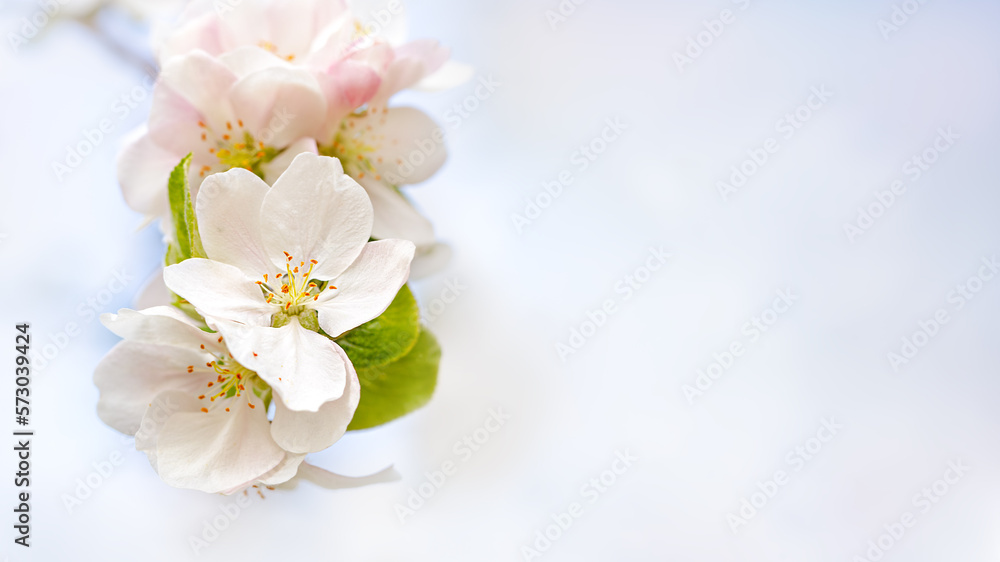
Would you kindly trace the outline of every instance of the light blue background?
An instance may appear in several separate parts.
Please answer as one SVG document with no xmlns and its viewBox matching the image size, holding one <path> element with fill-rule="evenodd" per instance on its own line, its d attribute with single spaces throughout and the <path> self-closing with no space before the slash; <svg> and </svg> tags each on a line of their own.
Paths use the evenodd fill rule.
<svg viewBox="0 0 1000 562">
<path fill-rule="evenodd" d="M 436 397 L 428 407 L 386 427 L 349 436 L 313 460 L 328 469 L 359 475 L 393 463 L 405 476 L 401 483 L 331 493 L 309 485 L 256 498 L 198 560 L 524 560 L 521 549 L 573 502 L 584 503 L 583 515 L 543 554 L 542 560 L 850 561 L 906 512 L 919 512 L 910 499 L 943 475 L 950 461 L 961 459 L 972 469 L 884 555 L 887 562 L 1000 561 L 1000 456 L 997 451 L 1000 281 L 992 281 L 960 311 L 946 297 L 976 271 L 983 257 L 1000 253 L 997 185 L 1000 3 L 983 1 L 929 1 L 886 41 L 877 24 L 892 13 L 893 1 L 751 1 L 746 11 L 729 2 L 587 1 L 554 30 L 544 16 L 558 1 L 463 2 L 409 2 L 410 36 L 439 38 L 478 73 L 502 84 L 456 129 L 445 113 L 475 92 L 475 81 L 442 94 L 408 94 L 399 100 L 424 109 L 448 127 L 450 160 L 440 174 L 409 191 L 456 252 L 449 269 L 415 286 L 426 307 L 454 280 L 466 288 L 431 324 L 445 351 Z M 12 550 L 8 511 L 1 551 L 14 560 L 184 560 L 194 557 L 187 541 L 233 499 L 175 490 L 161 483 L 143 456 L 96 418 L 92 367 L 116 340 L 85 309 L 122 269 L 137 280 L 97 309 L 125 307 L 162 258 L 157 235 L 120 201 L 113 162 L 124 133 L 145 120 L 148 103 L 118 120 L 111 105 L 142 82 L 142 72 L 74 22 L 54 23 L 15 55 L 7 46 L 7 33 L 36 8 L 24 1 L 6 6 L 0 62 L 0 146 L 5 204 L 0 207 L 5 327 L 28 319 L 39 346 L 54 340 L 70 321 L 82 329 L 34 380 L 33 548 Z M 693 406 L 681 390 L 734 341 L 748 342 L 741 329 L 788 287 L 800 298 Z M 781 147 L 737 194 L 724 203 L 715 184 L 771 136 Z M 61 183 L 50 166 L 103 118 L 114 119 L 116 129 Z M 842 227 L 899 177 L 908 188 L 870 230 L 851 244 Z M 895 373 L 886 357 L 941 307 L 951 318 L 910 363 Z M 779 469 L 790 473 L 789 482 L 735 535 L 726 518 Z M 575 181 L 520 235 L 510 218 L 565 169 Z M 394 508 L 448 460 L 458 460 L 458 471 L 403 525 Z M 835 94 L 790 140 L 776 132 L 775 123 L 822 85 Z M 736 19 L 681 73 L 672 57 L 727 7 Z M 903 163 L 929 146 L 942 126 L 961 137 L 916 183 L 903 173 Z M 608 298 L 619 308 L 577 352 L 562 360 L 555 349 Z M 617 450 L 639 458 L 594 505 L 580 495 L 580 487 L 612 466 Z M 62 499 L 116 451 L 125 462 L 70 514 Z M 570 158 L 616 117 L 629 129 L 582 172 Z M 796 473 L 785 455 L 817 433 L 825 416 L 845 427 Z M 644 264 L 649 249 L 662 247 L 673 257 L 626 301 L 615 285 Z M 492 407 L 511 417 L 466 463 L 452 446 L 482 426 Z M 103 22 L 127 43 L 141 43 L 141 31 L 113 18 Z M 0 508 L 12 504 L 15 490 L 4 475 Z M 11 396 L 12 376 L 0 388 Z"/>
</svg>

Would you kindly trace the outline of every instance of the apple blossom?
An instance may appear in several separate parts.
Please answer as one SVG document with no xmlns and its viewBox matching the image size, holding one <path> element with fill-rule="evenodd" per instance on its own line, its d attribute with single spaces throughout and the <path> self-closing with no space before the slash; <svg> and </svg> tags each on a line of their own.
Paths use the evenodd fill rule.
<svg viewBox="0 0 1000 562">
<path fill-rule="evenodd" d="M 338 160 L 307 153 L 300 154 L 272 187 L 247 170 L 236 169 L 207 178 L 195 206 L 200 235 L 207 258 L 188 259 L 164 269 L 165 286 L 191 304 L 227 340 L 230 351 L 238 362 L 257 373 L 280 397 L 279 408 L 314 412 L 342 396 L 352 368 L 346 354 L 332 339 L 384 313 L 408 277 L 415 244 L 401 240 L 369 241 L 373 218 L 372 208 L 365 190 L 344 173 Z"/>
<path fill-rule="evenodd" d="M 413 108 L 387 108 L 389 98 L 400 90 L 425 84 L 440 90 L 465 81 L 471 73 L 464 65 L 449 64 L 450 51 L 434 40 L 418 40 L 396 47 L 361 24 L 343 1 L 303 0 L 288 2 L 269 0 L 243 0 L 222 5 L 215 1 L 193 1 L 175 26 L 160 31 L 157 51 L 161 62 L 198 50 L 220 57 L 235 50 L 257 47 L 269 52 L 275 58 L 312 72 L 325 97 L 327 114 L 320 122 L 315 138 L 320 153 L 340 158 L 348 172 L 369 192 L 375 212 L 374 237 L 408 239 L 420 246 L 429 246 L 435 243 L 432 226 L 399 191 L 399 186 L 422 182 L 435 173 L 446 159 L 442 129 L 423 113 Z M 297 148 L 317 152 L 313 146 L 304 144 Z"/>
<path fill-rule="evenodd" d="M 293 412 L 284 407 L 258 375 L 235 360 L 220 336 L 200 329 L 195 322 L 172 307 L 159 307 L 139 312 L 126 309 L 102 316 L 102 323 L 125 340 L 116 345 L 96 368 L 95 381 L 102 394 L 97 408 L 101 418 L 113 428 L 136 437 L 136 448 L 146 453 L 155 469 L 168 484 L 210 492 L 231 493 L 257 483 L 268 485 L 281 483 L 294 476 L 306 453 L 321 450 L 336 442 L 345 432 L 359 401 L 359 383 L 353 369 L 349 370 L 344 395 L 317 412 Z M 267 410 L 272 397 L 277 407 L 272 421 L 268 421 Z"/>
<path fill-rule="evenodd" d="M 134 209 L 150 216 L 165 217 L 169 215 L 166 182 L 170 172 L 185 155 L 192 153 L 192 195 L 196 196 L 201 180 L 213 173 L 241 167 L 273 180 L 290 161 L 290 157 L 303 151 L 315 150 L 311 137 L 326 115 L 325 100 L 319 85 L 312 75 L 255 48 L 244 48 L 214 58 L 197 51 L 170 61 L 165 67 L 155 88 L 148 127 L 132 137 L 119 156 L 119 178 L 126 201 Z"/>
<path fill-rule="evenodd" d="M 248 45 L 263 48 L 276 57 L 329 77 L 331 99 L 350 100 L 348 111 L 369 103 L 383 107 L 390 96 L 405 88 L 426 86 L 430 89 L 445 89 L 466 81 L 472 71 L 459 63 L 449 64 L 450 51 L 436 41 L 424 39 L 402 44 L 397 34 L 382 34 L 361 22 L 359 16 L 343 0 L 195 0 L 188 5 L 177 22 L 155 30 L 154 47 L 158 60 L 163 64 L 173 58 L 198 49 L 216 57 Z"/>
</svg>

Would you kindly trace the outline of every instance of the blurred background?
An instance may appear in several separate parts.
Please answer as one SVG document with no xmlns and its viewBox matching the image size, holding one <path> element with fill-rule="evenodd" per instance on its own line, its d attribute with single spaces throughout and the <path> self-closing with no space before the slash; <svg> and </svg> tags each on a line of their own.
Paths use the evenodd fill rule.
<svg viewBox="0 0 1000 562">
<path fill-rule="evenodd" d="M 30 321 L 38 352 L 33 383 L 32 548 L 12 545 L 13 453 L 2 455 L 3 556 L 12 561 L 99 560 L 453 560 L 890 561 L 1000 561 L 999 345 L 1000 237 L 997 155 L 1000 144 L 1000 4 L 990 1 L 766 1 L 514 0 L 506 2 L 411 1 L 406 4 L 410 38 L 437 37 L 477 71 L 470 83 L 440 94 L 408 93 L 396 100 L 433 114 L 448 132 L 450 159 L 439 175 L 408 191 L 455 252 L 448 269 L 413 285 L 444 351 L 436 396 L 426 408 L 384 427 L 351 434 L 310 461 L 339 473 L 361 475 L 393 463 L 405 478 L 397 483 L 333 492 L 306 483 L 242 500 L 168 488 L 131 444 L 97 419 L 93 368 L 116 339 L 96 316 L 129 305 L 163 258 L 158 233 L 123 204 L 113 160 L 127 133 L 146 119 L 149 102 L 149 18 L 168 17 L 173 5 L 151 1 L 102 5 L 67 0 L 57 16 L 43 19 L 43 1 L 4 0 L 0 24 L 0 150 L 4 203 L 0 208 L 7 365 L 13 364 L 14 323 Z M 67 165 L 68 149 L 88 139 L 94 150 Z M 0 386 L 3 396 L 13 396 L 13 365 Z M 365 4 L 360 13 L 368 19 L 380 8 Z M 111 132 L 92 133 L 106 119 Z"/>
</svg>

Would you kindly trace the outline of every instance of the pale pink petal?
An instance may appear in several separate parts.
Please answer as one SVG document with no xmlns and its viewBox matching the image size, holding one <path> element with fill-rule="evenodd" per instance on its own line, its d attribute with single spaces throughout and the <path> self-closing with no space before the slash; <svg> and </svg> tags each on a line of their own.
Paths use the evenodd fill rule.
<svg viewBox="0 0 1000 562">
<path fill-rule="evenodd" d="M 237 76 L 220 61 L 201 51 L 195 51 L 166 62 L 160 76 L 158 90 L 172 92 L 188 103 L 201 117 L 201 121 L 213 129 L 219 131 L 224 130 L 227 122 L 235 121 L 232 109 L 228 103 L 229 92 L 237 81 Z M 159 133 L 162 129 L 157 124 L 181 117 L 170 113 L 160 114 L 154 96 L 154 107 L 151 111 L 151 120 L 150 129 L 159 143 L 165 146 L 174 146 L 165 144 Z M 188 125 L 198 125 L 196 120 Z M 184 112 L 182 116 L 187 117 L 190 113 Z M 154 123 L 154 115 L 157 119 Z"/>
<path fill-rule="evenodd" d="M 284 66 L 276 66 L 254 72 L 240 79 L 232 88 L 230 96 L 234 112 L 243 121 L 254 138 L 268 146 L 282 148 L 303 137 L 312 137 L 319 130 L 326 116 L 326 101 L 316 79 L 309 73 L 303 70 Z"/>
<path fill-rule="evenodd" d="M 442 67 L 450 56 L 450 49 L 442 46 L 435 40 L 423 39 L 411 42 L 396 49 L 395 57 L 384 74 L 382 83 L 378 92 L 372 102 L 373 106 L 384 107 L 391 96 L 402 90 L 413 86 Z"/>
<path fill-rule="evenodd" d="M 214 13 L 201 13 L 196 17 L 186 18 L 182 14 L 181 19 L 182 23 L 168 30 L 161 28 L 154 28 L 151 40 L 158 60 L 161 64 L 175 57 L 189 53 L 196 50 L 200 50 L 212 55 L 217 55 L 222 52 L 222 47 L 219 41 L 219 32 L 218 21 Z"/>
<path fill-rule="evenodd" d="M 443 164 L 447 157 L 443 129 L 424 113 L 414 108 L 403 107 L 379 111 L 369 111 L 363 117 L 348 117 L 349 130 L 355 131 L 354 144 L 374 148 L 365 155 L 374 166 L 379 179 L 396 186 L 419 183 L 431 177 Z"/>
<path fill-rule="evenodd" d="M 359 57 L 359 60 L 373 59 L 373 54 L 368 51 L 381 44 L 365 36 L 358 34 L 355 26 L 356 22 L 352 14 L 345 12 L 328 20 L 327 24 L 321 29 L 312 44 L 309 55 L 302 61 L 307 67 L 321 72 L 325 71 L 338 62 L 350 58 Z M 378 67 L 379 75 L 386 68 L 391 58 L 391 49 L 387 45 L 388 56 Z"/>
<path fill-rule="evenodd" d="M 341 121 L 353 111 L 368 102 L 376 92 L 381 82 L 379 71 L 368 64 L 353 60 L 346 60 L 331 67 L 328 72 L 318 74 L 317 77 L 327 102 L 327 114 L 324 126 L 319 133 L 319 138 L 324 142 L 331 142 L 340 126 Z"/>
<path fill-rule="evenodd" d="M 239 78 L 242 78 L 259 71 L 271 68 L 293 68 L 288 62 L 277 57 L 259 46 L 240 46 L 219 56 L 219 60 Z"/>
<path fill-rule="evenodd" d="M 171 172 L 180 162 L 183 155 L 178 155 L 156 144 L 144 128 L 131 133 L 118 157 L 117 166 L 118 178 L 125 201 L 133 210 L 148 216 L 162 217 L 168 216 L 170 211 L 167 190 L 167 185 Z"/>
</svg>

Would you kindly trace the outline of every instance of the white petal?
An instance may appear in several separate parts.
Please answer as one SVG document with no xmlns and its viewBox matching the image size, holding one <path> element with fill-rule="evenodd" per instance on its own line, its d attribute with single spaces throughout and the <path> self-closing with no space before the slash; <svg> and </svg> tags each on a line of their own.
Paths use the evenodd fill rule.
<svg viewBox="0 0 1000 562">
<path fill-rule="evenodd" d="M 219 43 L 218 30 L 218 23 L 215 14 L 205 14 L 196 16 L 181 15 L 180 24 L 169 28 L 162 25 L 155 26 L 151 34 L 151 39 L 157 59 L 161 64 L 175 57 L 197 50 L 201 50 L 213 55 L 222 52 L 222 48 Z"/>
<path fill-rule="evenodd" d="M 429 220 L 417 211 L 413 204 L 395 189 L 381 181 L 376 180 L 369 176 L 357 180 L 365 189 L 370 197 L 374 213 L 374 222 L 371 236 L 377 239 L 386 239 L 397 238 L 411 241 L 418 246 L 435 243 L 433 227 Z"/>
<path fill-rule="evenodd" d="M 260 483 L 266 486 L 275 486 L 286 482 L 295 477 L 306 455 L 302 454 L 294 454 L 288 453 L 282 462 L 268 473 L 259 478 Z"/>
<path fill-rule="evenodd" d="M 193 397 L 203 383 L 209 370 L 205 366 L 206 361 L 211 360 L 211 355 L 193 350 L 124 341 L 112 348 L 95 369 L 94 381 L 100 392 L 97 409 L 99 417 L 110 426 L 129 435 L 136 434 L 147 408 L 157 395 L 168 390 L 178 390 Z M 188 373 L 188 366 L 194 366 L 194 374 Z"/>
<path fill-rule="evenodd" d="M 186 260 L 178 264 L 168 266 L 164 271 L 164 281 L 168 288 L 191 303 L 203 316 L 240 322 L 245 324 L 265 326 L 270 325 L 272 316 L 278 307 L 267 304 L 259 286 L 239 269 L 234 266 L 210 260 L 197 258 Z"/>
<path fill-rule="evenodd" d="M 169 215 L 169 204 L 167 186 L 170 174 L 180 161 L 182 157 L 156 144 L 144 128 L 131 133 L 118 157 L 117 164 L 118 179 L 126 202 L 133 210 L 148 216 L 164 217 Z"/>
<path fill-rule="evenodd" d="M 291 323 L 279 328 L 240 325 L 230 322 L 219 322 L 215 325 L 225 339 L 230 351 L 239 363 L 255 372 L 271 386 L 287 407 L 294 410 L 316 412 L 325 403 L 339 398 L 344 394 L 348 370 L 346 357 L 331 340 L 315 332 L 302 328 L 297 318 L 292 316 Z"/>
<path fill-rule="evenodd" d="M 297 261 L 318 260 L 318 264 L 313 271 L 314 278 L 325 280 L 340 274 L 355 260 L 370 236 L 373 219 L 371 203 L 364 189 L 344 173 L 339 160 L 303 152 L 296 156 L 289 168 L 276 182 L 265 198 L 262 215 L 265 242 L 272 260 L 282 270 L 286 264 L 283 252 L 288 252 Z"/>
<path fill-rule="evenodd" d="M 214 336 L 198 328 L 192 320 L 175 307 L 161 306 L 141 311 L 122 309 L 116 314 L 102 314 L 101 321 L 108 329 L 123 339 L 139 343 L 153 344 L 197 351 L 202 350 L 220 354 L 222 350 Z"/>
<path fill-rule="evenodd" d="M 362 477 L 352 477 L 339 475 L 317 467 L 308 463 L 302 463 L 299 469 L 298 476 L 324 488 L 335 489 L 352 488 L 374 484 L 392 482 L 401 480 L 401 475 L 391 466 L 377 473 Z"/>
<path fill-rule="evenodd" d="M 297 155 L 306 152 L 314 154 L 318 154 L 318 147 L 315 139 L 309 138 L 302 138 L 290 145 L 285 149 L 275 158 L 262 166 L 265 181 L 272 186 L 277 180 L 287 169 Z"/>
<path fill-rule="evenodd" d="M 226 43 L 230 49 L 243 45 L 256 45 L 263 41 L 271 43 L 275 50 L 275 54 L 283 57 L 294 54 L 296 62 L 302 59 L 324 26 L 344 10 L 343 2 L 335 0 L 287 0 L 280 2 L 252 0 L 231 3 L 234 9 L 226 12 L 221 19 Z"/>
<path fill-rule="evenodd" d="M 360 384 L 355 370 L 344 352 L 337 346 L 337 351 L 342 355 L 347 369 L 346 383 L 344 393 L 339 399 L 326 403 L 316 412 L 308 412 L 289 410 L 280 398 L 275 399 L 276 408 L 271 428 L 272 437 L 283 449 L 295 453 L 308 453 L 320 451 L 329 447 L 342 437 L 351 421 L 360 399 Z"/>
<path fill-rule="evenodd" d="M 443 164 L 447 158 L 443 130 L 426 114 L 414 108 L 402 107 L 379 111 L 370 111 L 361 118 L 351 117 L 348 122 L 354 121 L 353 129 L 358 131 L 355 142 L 375 149 L 365 155 L 385 181 L 393 185 L 415 184 L 430 178 Z"/>
<path fill-rule="evenodd" d="M 157 469 L 156 442 L 162 428 L 168 419 L 175 413 L 192 406 L 188 403 L 194 399 L 188 394 L 182 391 L 171 391 L 167 390 L 157 395 L 150 401 L 143 415 L 140 428 L 135 434 L 135 446 L 137 450 L 145 453 L 154 469 Z"/>
<path fill-rule="evenodd" d="M 169 91 L 186 101 L 202 118 L 205 124 L 216 130 L 224 130 L 226 122 L 235 121 L 232 108 L 228 103 L 230 90 L 237 81 L 236 75 L 218 60 L 201 51 L 195 51 L 180 57 L 167 61 L 160 76 L 157 90 Z M 159 123 L 179 118 L 168 111 L 158 112 L 154 101 L 154 111 L 151 111 L 151 123 L 150 127 L 160 144 L 174 148 L 175 144 L 165 144 L 157 132 Z M 197 120 L 187 125 L 197 127 Z M 189 145 L 183 155 L 192 149 Z M 195 140 L 190 138 L 178 140 Z"/>
<path fill-rule="evenodd" d="M 230 95 L 235 114 L 239 116 L 256 139 L 272 147 L 282 148 L 301 138 L 314 136 L 323 123 L 326 113 L 326 100 L 316 79 L 306 70 L 287 67 L 273 67 L 255 72 L 239 80 L 232 88 Z"/>
<path fill-rule="evenodd" d="M 156 468 L 161 478 L 169 485 L 212 493 L 220 493 L 258 479 L 268 473 L 284 460 L 286 453 L 271 440 L 269 424 L 262 401 L 250 391 L 241 397 L 226 401 L 232 404 L 230 413 L 218 407 L 207 413 L 200 412 L 201 402 L 185 395 L 175 397 L 183 403 L 181 410 L 169 416 L 156 437 Z M 247 401 L 256 407 L 248 408 Z"/>
<path fill-rule="evenodd" d="M 335 337 L 366 322 L 375 318 L 384 312 L 408 278 L 415 247 L 411 242 L 400 240 L 382 240 L 367 244 L 359 257 L 350 268 L 330 283 L 338 289 L 325 291 L 320 299 L 310 305 L 318 311 L 320 325 L 327 334 Z"/>
<path fill-rule="evenodd" d="M 264 250 L 260 220 L 262 204 L 269 188 L 265 182 L 248 170 L 237 168 L 224 173 L 213 174 L 204 181 L 198 193 L 196 204 L 198 227 L 206 254 L 210 259 L 235 266 L 255 280 L 266 273 L 273 273 L 273 267 Z"/>
<path fill-rule="evenodd" d="M 290 64 L 258 46 L 241 46 L 219 55 L 218 59 L 238 77 L 242 78 L 256 72 L 270 68 L 291 68 Z"/>
<path fill-rule="evenodd" d="M 383 76 L 382 83 L 372 102 L 374 106 L 385 107 L 387 101 L 391 96 L 404 89 L 412 87 L 426 77 L 434 73 L 443 66 L 450 56 L 450 49 L 442 46 L 435 40 L 421 39 L 406 44 L 396 49 L 396 57 L 390 64 Z"/>
</svg>

